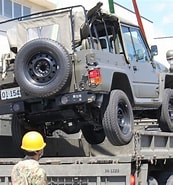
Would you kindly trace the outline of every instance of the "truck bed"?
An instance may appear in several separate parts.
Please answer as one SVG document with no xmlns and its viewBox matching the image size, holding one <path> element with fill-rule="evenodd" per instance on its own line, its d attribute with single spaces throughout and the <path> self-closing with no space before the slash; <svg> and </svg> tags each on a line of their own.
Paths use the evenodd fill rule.
<svg viewBox="0 0 173 185">
<path fill-rule="evenodd" d="M 130 184 L 130 179 L 131 165 L 136 163 L 136 161 L 144 161 L 148 160 L 152 161 L 160 159 L 164 159 L 165 160 L 173 158 L 173 133 L 162 132 L 157 129 L 145 129 L 138 126 L 138 129 L 135 129 L 135 133 L 132 141 L 128 145 L 122 146 L 115 146 L 111 145 L 107 139 L 101 144 L 97 145 L 90 145 L 82 138 L 75 139 L 69 138 L 64 139 L 60 138 L 52 139 L 48 140 L 48 147 L 46 153 L 46 157 L 42 158 L 40 161 L 41 166 L 46 170 L 48 178 L 49 184 L 51 185 L 55 184 L 64 185 L 80 184 L 85 185 L 100 185 L 104 184 L 108 185 L 115 184 L 119 185 Z M 11 180 L 10 177 L 11 170 L 14 164 L 22 158 L 9 158 L 0 158 L 0 185 L 9 185 Z M 51 151 L 54 156 L 47 156 Z M 56 154 L 60 156 L 56 156 Z"/>
</svg>

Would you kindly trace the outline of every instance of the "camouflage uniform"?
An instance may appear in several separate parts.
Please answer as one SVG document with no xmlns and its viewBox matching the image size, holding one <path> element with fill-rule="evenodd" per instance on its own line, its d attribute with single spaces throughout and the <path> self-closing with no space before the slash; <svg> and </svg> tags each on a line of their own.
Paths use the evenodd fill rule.
<svg viewBox="0 0 173 185">
<path fill-rule="evenodd" d="M 40 168 L 38 161 L 31 159 L 26 159 L 24 160 L 19 162 L 13 167 L 11 175 L 12 181 L 12 185 L 46 185 L 48 184 L 47 181 L 46 173 L 45 173 L 44 169 Z"/>
</svg>

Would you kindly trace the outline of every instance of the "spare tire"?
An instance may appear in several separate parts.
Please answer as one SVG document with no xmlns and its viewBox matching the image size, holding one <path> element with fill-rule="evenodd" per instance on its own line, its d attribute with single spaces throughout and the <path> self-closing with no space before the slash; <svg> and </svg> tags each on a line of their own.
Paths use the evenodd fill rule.
<svg viewBox="0 0 173 185">
<path fill-rule="evenodd" d="M 16 56 L 15 63 L 15 77 L 18 84 L 23 90 L 32 96 L 39 97 L 45 97 L 50 96 L 60 91 L 65 88 L 66 84 L 68 83 L 71 78 L 72 72 L 72 63 L 68 53 L 66 49 L 59 43 L 55 41 L 48 39 L 42 38 L 38 38 L 40 39 L 35 39 L 25 44 L 19 51 Z"/>
</svg>

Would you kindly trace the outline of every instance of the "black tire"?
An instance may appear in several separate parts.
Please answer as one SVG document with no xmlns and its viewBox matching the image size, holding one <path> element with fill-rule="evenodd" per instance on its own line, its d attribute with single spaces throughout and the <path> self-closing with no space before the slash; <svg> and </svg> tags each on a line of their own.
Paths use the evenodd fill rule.
<svg viewBox="0 0 173 185">
<path fill-rule="evenodd" d="M 103 142 L 105 138 L 105 134 L 103 130 L 104 129 L 99 130 L 95 130 L 93 126 L 91 125 L 87 126 L 85 126 L 81 129 L 82 131 L 82 133 L 84 137 L 88 143 L 93 145 L 94 144 L 99 144 Z"/>
<path fill-rule="evenodd" d="M 133 135 L 133 131 L 134 121 L 132 108 L 128 98 L 124 92 L 120 90 L 113 90 L 110 95 L 110 98 L 109 103 L 105 112 L 103 119 L 103 127 L 106 135 L 108 139 L 113 145 L 117 145 L 119 146 L 127 144 L 131 141 Z"/>
<path fill-rule="evenodd" d="M 66 88 L 66 84 L 68 83 L 71 78 L 72 72 L 72 65 L 71 60 L 68 53 L 64 47 L 60 44 L 55 41 L 48 39 L 40 38 L 28 42 L 20 49 L 16 56 L 15 63 L 15 76 L 16 80 L 19 85 L 24 91 L 32 96 L 41 97 L 45 97 L 50 96 Z"/>
<path fill-rule="evenodd" d="M 157 178 L 158 180 L 158 184 L 160 185 L 164 184 L 162 185 L 173 185 L 173 174 L 172 176 L 173 172 L 168 170 L 169 171 L 166 171 L 159 173 Z"/>
<path fill-rule="evenodd" d="M 173 90 L 171 89 L 165 89 L 163 95 L 163 99 L 161 109 L 161 114 L 159 120 L 159 127 L 160 127 L 162 131 L 171 132 L 173 132 Z"/>
<path fill-rule="evenodd" d="M 16 147 L 20 154 L 24 154 L 23 150 L 21 150 L 21 143 L 23 135 L 27 132 L 27 130 L 24 126 L 24 124 L 25 124 L 23 120 L 18 118 L 18 117 L 15 113 L 12 117 L 11 129 L 12 135 L 12 139 L 15 147 Z"/>
<path fill-rule="evenodd" d="M 154 177 L 150 176 L 149 176 L 147 180 L 147 185 L 158 185 L 158 183 L 156 179 Z"/>
</svg>

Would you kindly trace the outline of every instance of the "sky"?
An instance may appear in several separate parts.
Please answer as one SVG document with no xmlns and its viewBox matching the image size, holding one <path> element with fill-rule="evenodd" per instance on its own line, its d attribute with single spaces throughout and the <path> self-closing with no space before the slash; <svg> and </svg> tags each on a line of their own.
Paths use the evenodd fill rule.
<svg viewBox="0 0 173 185">
<path fill-rule="evenodd" d="M 142 16 L 152 21 L 153 22 L 154 30 L 154 36 L 157 37 L 166 37 L 173 36 L 173 0 L 136 0 L 141 17 Z M 131 10 L 134 11 L 132 0 L 114 0 L 114 2 L 115 2 L 122 5 Z"/>
</svg>

